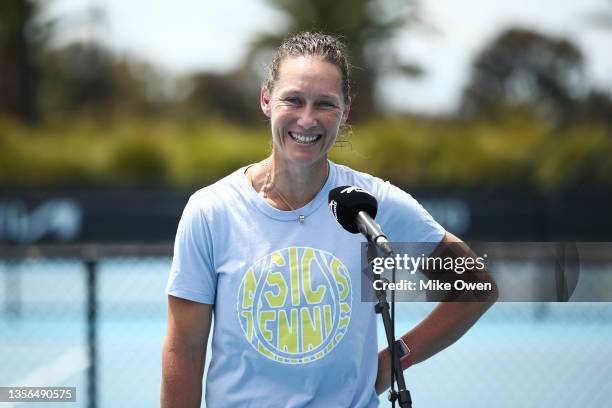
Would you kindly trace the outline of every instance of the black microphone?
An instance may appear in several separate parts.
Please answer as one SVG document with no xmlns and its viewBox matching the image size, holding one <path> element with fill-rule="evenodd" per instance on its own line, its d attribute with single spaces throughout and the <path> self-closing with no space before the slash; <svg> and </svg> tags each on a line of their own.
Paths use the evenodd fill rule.
<svg viewBox="0 0 612 408">
<path fill-rule="evenodd" d="M 328 197 L 328 201 L 330 209 L 334 217 L 344 229 L 354 234 L 361 232 L 369 241 L 378 247 L 388 255 L 393 256 L 394 252 L 388 243 L 388 239 L 382 231 L 380 227 L 374 220 L 377 214 L 378 206 L 376 198 L 361 188 L 354 186 L 341 186 L 330 190 Z"/>
</svg>

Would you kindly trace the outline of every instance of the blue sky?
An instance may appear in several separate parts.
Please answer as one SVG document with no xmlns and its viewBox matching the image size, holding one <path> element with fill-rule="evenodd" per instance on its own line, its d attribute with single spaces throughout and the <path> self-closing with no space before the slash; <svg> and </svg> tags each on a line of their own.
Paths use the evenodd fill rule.
<svg viewBox="0 0 612 408">
<path fill-rule="evenodd" d="M 399 35 L 394 42 L 401 55 L 409 61 L 417 61 L 426 69 L 426 75 L 419 79 L 403 79 L 390 76 L 380 82 L 378 97 L 390 109 L 405 109 L 425 113 L 437 113 L 449 111 L 454 107 L 469 76 L 470 63 L 476 54 L 502 30 L 512 26 L 525 27 L 549 34 L 566 37 L 578 45 L 585 54 L 586 65 L 585 72 L 588 85 L 612 90 L 612 27 L 606 29 L 592 25 L 587 17 L 607 9 L 612 15 L 612 2 L 607 0 L 509 0 L 501 1 L 479 0 L 423 0 L 420 5 L 425 26 Z M 47 15 L 52 16 L 63 16 L 67 22 L 55 41 L 62 43 L 76 39 L 95 38 L 104 42 L 120 54 L 130 54 L 151 62 L 170 73 L 182 74 L 198 70 L 222 71 L 238 67 L 246 54 L 249 40 L 256 33 L 281 30 L 287 25 L 283 16 L 266 4 L 264 0 L 146 0 L 47 0 Z M 87 12 L 93 8 L 101 9 L 105 18 L 93 30 Z"/>
</svg>

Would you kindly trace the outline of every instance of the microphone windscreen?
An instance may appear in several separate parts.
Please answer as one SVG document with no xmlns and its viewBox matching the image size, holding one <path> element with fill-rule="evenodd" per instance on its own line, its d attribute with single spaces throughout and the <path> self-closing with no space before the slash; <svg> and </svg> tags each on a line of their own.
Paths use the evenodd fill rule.
<svg viewBox="0 0 612 408">
<path fill-rule="evenodd" d="M 356 186 L 341 186 L 330 190 L 328 197 L 328 201 L 331 212 L 344 229 L 352 233 L 357 233 L 359 232 L 356 220 L 357 214 L 361 211 L 365 211 L 373 220 L 376 216 L 378 207 L 376 198 L 366 191 Z"/>
</svg>

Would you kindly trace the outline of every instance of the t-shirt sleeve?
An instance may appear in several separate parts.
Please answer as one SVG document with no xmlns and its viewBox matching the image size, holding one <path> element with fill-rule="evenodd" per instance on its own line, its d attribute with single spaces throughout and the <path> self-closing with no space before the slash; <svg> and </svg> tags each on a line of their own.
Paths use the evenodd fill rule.
<svg viewBox="0 0 612 408">
<path fill-rule="evenodd" d="M 380 223 L 384 230 L 388 236 L 389 240 L 397 242 L 409 242 L 414 243 L 418 242 L 438 244 L 443 238 L 446 230 L 437 222 L 433 218 L 412 196 L 390 183 L 386 182 L 383 191 L 383 196 L 379 205 L 379 215 L 381 219 Z"/>
<path fill-rule="evenodd" d="M 186 206 L 181 217 L 178 227 L 174 247 L 174 254 L 170 274 L 166 288 L 166 294 L 202 303 L 214 304 L 216 291 L 217 275 L 214 266 L 211 232 L 204 214 L 198 200 L 193 195 Z"/>
</svg>

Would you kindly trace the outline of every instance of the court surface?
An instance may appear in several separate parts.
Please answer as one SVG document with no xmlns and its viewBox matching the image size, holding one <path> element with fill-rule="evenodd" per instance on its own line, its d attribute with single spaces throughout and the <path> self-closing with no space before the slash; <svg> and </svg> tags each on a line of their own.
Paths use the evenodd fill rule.
<svg viewBox="0 0 612 408">
<path fill-rule="evenodd" d="M 471 331 L 450 348 L 405 372 L 415 407 L 598 407 L 608 406 L 612 388 L 612 303 L 531 304 L 521 303 L 496 304 Z M 44 264 L 0 265 L 0 315 L 0 386 L 64 385 L 77 387 L 77 403 L 53 403 L 53 407 L 86 407 L 86 372 L 89 366 L 86 351 L 83 267 L 78 262 L 63 261 Z M 165 297 L 163 293 L 169 260 L 125 260 L 104 262 L 99 271 L 98 382 L 98 407 L 159 407 L 161 349 L 165 328 Z M 397 306 L 398 332 L 411 327 L 435 305 L 424 303 L 404 303 Z M 13 271 L 20 269 L 20 311 L 16 313 L 5 275 L 9 269 Z M 383 346 L 383 330 L 379 323 L 379 349 Z M 26 404 L 0 403 L 0 408 L 12 406 L 33 406 Z M 391 406 L 382 395 L 381 406 Z"/>
</svg>

